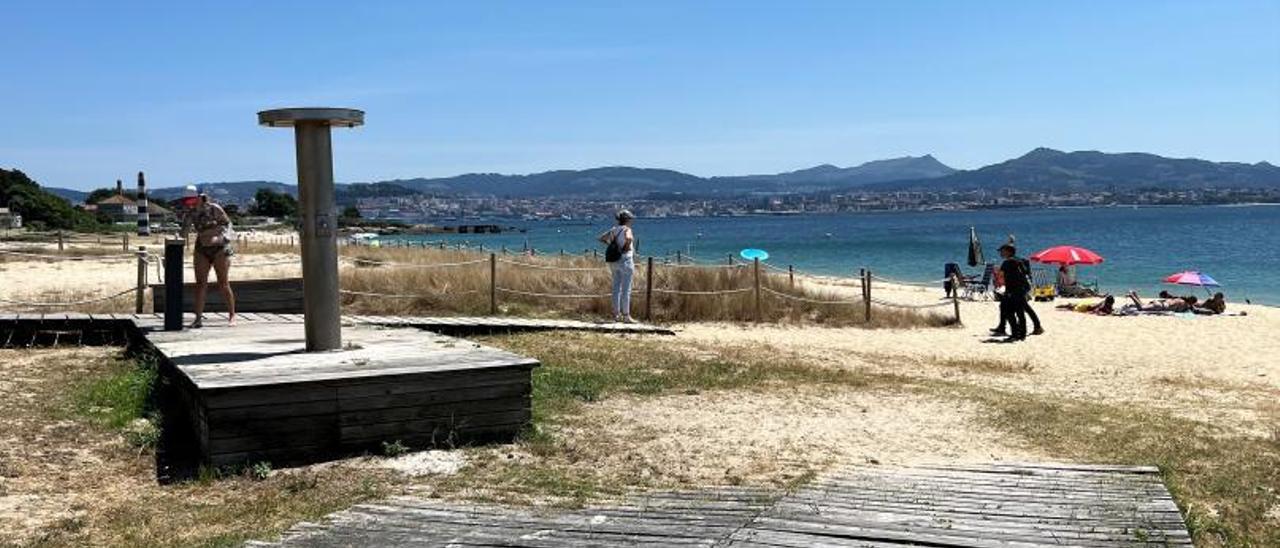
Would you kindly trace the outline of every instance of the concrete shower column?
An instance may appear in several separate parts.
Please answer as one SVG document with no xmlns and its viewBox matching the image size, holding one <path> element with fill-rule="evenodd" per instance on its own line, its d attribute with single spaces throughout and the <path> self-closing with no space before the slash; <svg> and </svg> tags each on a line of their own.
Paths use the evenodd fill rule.
<svg viewBox="0 0 1280 548">
<path fill-rule="evenodd" d="M 258 112 L 259 125 L 270 127 L 294 127 L 295 134 L 300 216 L 306 350 L 310 352 L 340 349 L 342 345 L 338 269 L 338 254 L 336 240 L 337 222 L 330 127 L 354 127 L 364 124 L 364 112 L 359 110 L 336 108 L 290 108 Z"/>
</svg>

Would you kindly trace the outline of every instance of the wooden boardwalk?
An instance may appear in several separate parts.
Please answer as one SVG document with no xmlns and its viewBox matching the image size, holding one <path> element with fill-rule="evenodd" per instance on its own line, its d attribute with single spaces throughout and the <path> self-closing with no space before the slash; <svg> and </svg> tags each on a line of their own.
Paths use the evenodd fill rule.
<svg viewBox="0 0 1280 548">
<path fill-rule="evenodd" d="M 109 333 L 120 333 L 121 328 L 137 327 L 147 330 L 161 329 L 164 317 L 160 314 L 94 313 L 60 312 L 56 313 L 0 313 L 0 347 L 69 344 L 97 344 L 110 343 Z M 674 331 L 664 327 L 647 324 L 634 324 L 557 319 L 542 319 L 494 316 L 414 316 L 348 315 L 343 317 L 344 326 L 368 325 L 416 328 L 453 336 L 540 331 L 576 331 L 610 333 L 673 335 Z M 281 323 L 303 323 L 302 314 L 258 313 L 246 312 L 238 315 L 238 324 Z M 209 314 L 205 325 L 225 325 L 225 317 L 218 314 Z M 187 313 L 183 324 L 189 324 L 195 317 Z"/>
<path fill-rule="evenodd" d="M 1192 546 L 1178 510 L 1153 467 L 994 464 L 988 465 L 862 468 L 832 473 L 789 494 L 731 487 L 706 491 L 631 495 L 619 503 L 572 511 L 562 511 L 453 503 L 405 496 L 332 514 L 321 523 L 302 523 L 287 531 L 279 541 L 249 543 L 253 546 L 502 546 L 506 547 L 709 546 L 765 548 L 838 547 L 1054 547 Z"/>
</svg>

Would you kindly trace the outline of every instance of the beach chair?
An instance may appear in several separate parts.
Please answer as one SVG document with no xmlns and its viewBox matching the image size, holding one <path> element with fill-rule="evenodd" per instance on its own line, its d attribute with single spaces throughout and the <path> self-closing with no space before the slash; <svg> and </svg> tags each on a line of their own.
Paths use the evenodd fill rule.
<svg viewBox="0 0 1280 548">
<path fill-rule="evenodd" d="M 1041 268 L 1032 268 L 1032 295 L 1034 300 L 1040 302 L 1051 301 L 1055 299 L 1057 295 L 1056 272 Z"/>
<path fill-rule="evenodd" d="M 970 300 L 974 300 L 979 297 L 987 298 L 990 294 L 991 290 L 991 285 L 994 275 L 995 268 L 993 263 L 987 263 L 984 268 L 981 278 L 975 277 L 967 277 L 963 279 L 963 298 Z"/>
</svg>

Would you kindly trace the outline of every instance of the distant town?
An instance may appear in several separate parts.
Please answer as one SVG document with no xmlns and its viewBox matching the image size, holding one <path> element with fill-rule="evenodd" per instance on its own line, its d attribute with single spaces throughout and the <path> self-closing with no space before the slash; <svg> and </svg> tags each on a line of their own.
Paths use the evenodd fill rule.
<svg viewBox="0 0 1280 548">
<path fill-rule="evenodd" d="M 642 217 L 685 217 L 818 214 L 847 212 L 957 210 L 1009 208 L 1205 205 L 1259 203 L 1280 203 L 1280 189 L 1240 189 L 1163 190 L 1061 193 L 1007 189 L 998 191 L 977 190 L 965 192 L 858 192 L 838 194 L 777 194 L 705 199 L 682 199 L 678 198 L 596 199 L 557 197 L 536 197 L 516 198 L 492 196 L 420 195 L 361 198 L 355 204 L 362 219 L 409 223 L 444 223 L 450 220 L 485 219 L 556 220 L 591 219 L 609 216 L 624 206 Z"/>
</svg>

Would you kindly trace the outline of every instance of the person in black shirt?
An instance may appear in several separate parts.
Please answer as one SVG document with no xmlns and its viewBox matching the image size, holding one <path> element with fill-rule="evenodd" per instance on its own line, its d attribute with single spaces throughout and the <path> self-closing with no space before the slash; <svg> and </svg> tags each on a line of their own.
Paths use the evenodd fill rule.
<svg viewBox="0 0 1280 548">
<path fill-rule="evenodd" d="M 1008 324 L 1010 331 L 1008 342 L 1024 340 L 1027 336 L 1026 321 L 1026 296 L 1030 289 L 1030 280 L 1023 261 L 1016 256 L 1016 247 L 1007 244 L 1000 247 L 999 251 L 1004 260 L 1000 267 L 1001 272 L 1004 282 L 1004 293 L 1000 300 L 1000 310 L 1003 324 Z"/>
</svg>

